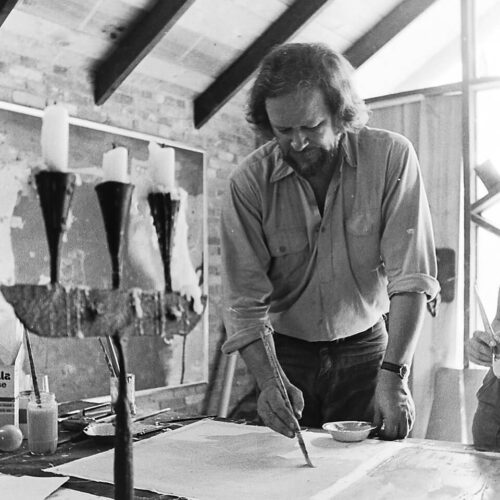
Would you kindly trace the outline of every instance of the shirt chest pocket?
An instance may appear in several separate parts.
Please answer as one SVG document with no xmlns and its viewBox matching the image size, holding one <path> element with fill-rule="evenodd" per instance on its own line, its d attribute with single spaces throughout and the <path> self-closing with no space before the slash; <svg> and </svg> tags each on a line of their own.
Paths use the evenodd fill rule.
<svg viewBox="0 0 500 500">
<path fill-rule="evenodd" d="M 306 249 L 308 245 L 307 233 L 301 228 L 294 228 L 290 229 L 287 229 L 275 231 L 267 235 L 268 240 L 269 250 L 272 257 L 283 257 L 292 254 L 300 253 Z"/>
<path fill-rule="evenodd" d="M 355 213 L 345 222 L 345 234 L 349 257 L 353 271 L 359 280 L 363 280 L 372 273 L 377 271 L 381 265 L 380 244 L 380 221 L 377 216 L 378 210 L 368 210 Z"/>
<path fill-rule="evenodd" d="M 309 248 L 307 236 L 304 228 L 295 228 L 289 229 L 279 230 L 272 232 L 268 235 L 268 246 L 271 257 L 270 265 L 267 271 L 270 279 L 273 285 L 273 291 L 276 295 L 282 297 L 287 295 L 298 288 L 304 277 L 309 259 Z"/>
<path fill-rule="evenodd" d="M 377 215 L 379 210 L 375 209 L 369 209 L 369 208 L 362 211 L 353 212 L 346 222 L 346 229 L 349 234 L 356 236 L 366 236 L 374 233 L 378 233 L 379 229 L 379 223 Z"/>
</svg>

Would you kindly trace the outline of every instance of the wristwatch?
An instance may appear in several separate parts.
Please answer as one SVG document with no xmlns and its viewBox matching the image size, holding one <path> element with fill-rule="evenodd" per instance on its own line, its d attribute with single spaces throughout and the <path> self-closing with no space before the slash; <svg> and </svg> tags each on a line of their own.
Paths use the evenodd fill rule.
<svg viewBox="0 0 500 500">
<path fill-rule="evenodd" d="M 387 370 L 398 374 L 401 379 L 405 380 L 409 377 L 410 368 L 408 364 L 401 364 L 401 365 L 384 361 L 381 366 L 381 369 Z"/>
</svg>

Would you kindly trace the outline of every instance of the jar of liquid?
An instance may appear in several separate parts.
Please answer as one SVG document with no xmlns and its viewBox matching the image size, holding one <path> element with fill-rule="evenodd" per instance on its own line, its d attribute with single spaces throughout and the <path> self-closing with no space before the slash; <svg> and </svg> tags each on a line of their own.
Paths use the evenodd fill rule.
<svg viewBox="0 0 500 500">
<path fill-rule="evenodd" d="M 28 404 L 27 414 L 28 432 L 28 448 L 31 453 L 35 455 L 46 455 L 55 453 L 58 441 L 58 408 L 54 393 L 46 392 L 40 392 L 40 402 L 37 402 L 35 394 L 33 393 Z"/>
</svg>

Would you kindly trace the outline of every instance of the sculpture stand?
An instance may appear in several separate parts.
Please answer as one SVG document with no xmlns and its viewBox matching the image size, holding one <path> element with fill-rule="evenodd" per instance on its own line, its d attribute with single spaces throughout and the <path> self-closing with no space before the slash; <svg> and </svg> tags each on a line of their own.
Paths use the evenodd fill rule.
<svg viewBox="0 0 500 500">
<path fill-rule="evenodd" d="M 101 290 L 78 287 L 63 287 L 58 282 L 58 278 L 61 238 L 64 232 L 74 190 L 76 175 L 69 173 L 41 171 L 35 177 L 45 224 L 50 255 L 51 282 L 48 286 L 16 284 L 12 286 L 0 285 L 0 289 L 7 301 L 12 305 L 17 316 L 26 329 L 44 337 L 72 337 L 107 336 L 111 333 L 119 357 L 119 395 L 115 405 L 116 417 L 115 456 L 114 462 L 115 498 L 122 500 L 131 500 L 133 496 L 133 464 L 131 420 L 126 387 L 126 362 L 120 338 L 124 335 L 160 335 L 165 339 L 179 333 L 185 336 L 201 320 L 201 315 L 194 312 L 191 303 L 177 293 L 172 293 L 170 267 L 175 221 L 179 208 L 180 200 L 172 199 L 169 193 L 151 193 L 148 198 L 157 234 L 164 269 L 165 283 L 164 292 L 144 292 L 138 289 L 120 291 L 122 241 L 129 211 L 133 185 L 111 181 L 98 184 L 96 188 L 103 217 L 112 267 L 112 290 Z M 206 306 L 206 297 L 202 297 L 202 304 Z"/>
</svg>

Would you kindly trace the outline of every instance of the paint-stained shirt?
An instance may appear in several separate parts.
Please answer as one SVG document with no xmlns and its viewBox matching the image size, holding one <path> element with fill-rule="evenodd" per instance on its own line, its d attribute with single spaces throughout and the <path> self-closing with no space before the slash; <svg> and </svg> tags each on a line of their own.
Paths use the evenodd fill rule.
<svg viewBox="0 0 500 500">
<path fill-rule="evenodd" d="M 326 341 L 350 336 L 363 331 L 375 324 L 388 310 L 391 295 L 406 292 L 426 293 L 430 301 L 439 291 L 433 233 L 430 212 L 416 153 L 409 139 L 393 132 L 365 127 L 357 133 L 346 132 L 340 140 L 340 165 L 331 180 L 321 216 L 311 185 L 283 160 L 281 150 L 275 140 L 268 142 L 245 159 L 231 174 L 221 216 L 222 277 L 224 322 L 228 337 L 222 348 L 226 354 L 237 350 L 259 338 L 261 329 L 268 327 L 282 334 L 308 341 Z"/>
</svg>

